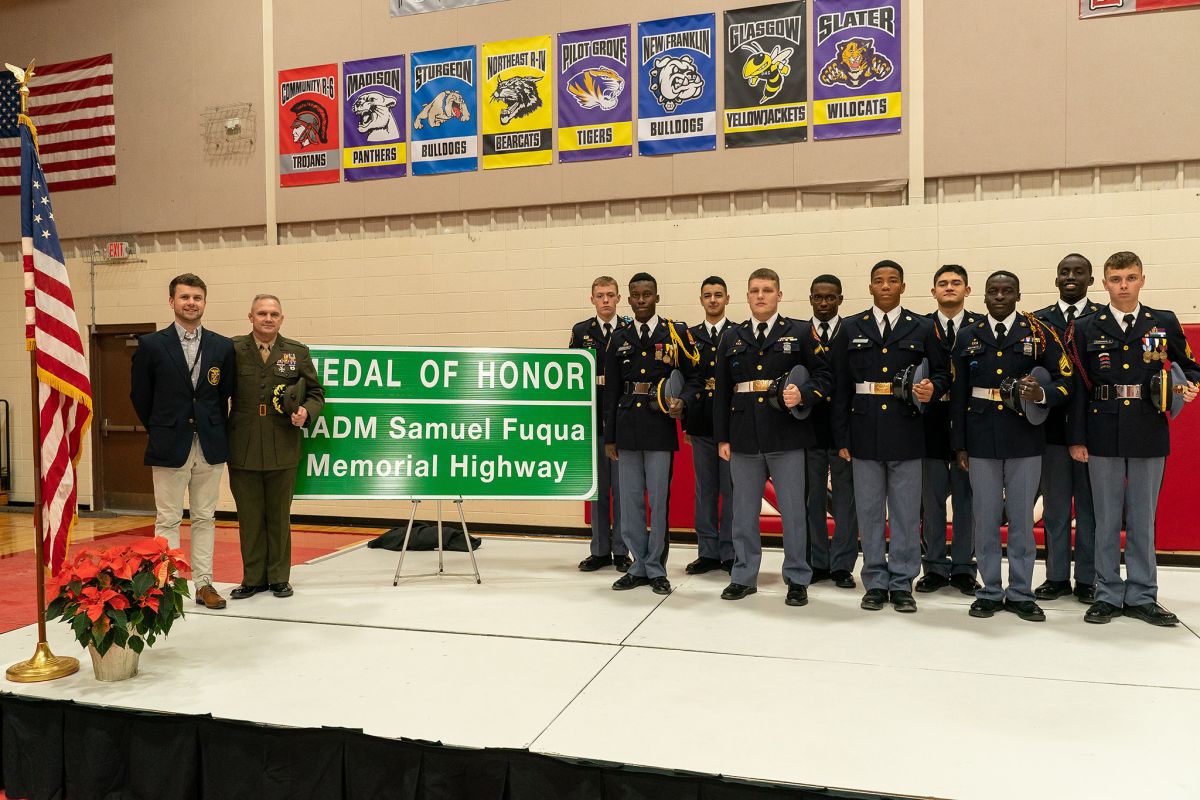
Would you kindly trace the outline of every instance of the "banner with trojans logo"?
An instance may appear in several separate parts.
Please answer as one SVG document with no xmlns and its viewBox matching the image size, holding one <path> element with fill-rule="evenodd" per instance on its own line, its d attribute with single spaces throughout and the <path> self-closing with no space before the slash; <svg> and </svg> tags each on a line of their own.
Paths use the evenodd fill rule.
<svg viewBox="0 0 1200 800">
<path fill-rule="evenodd" d="M 340 127 L 338 93 L 338 71 L 336 63 L 281 71 L 278 75 L 279 153 L 280 185 L 286 187 L 340 182 L 341 172 L 338 160 Z"/>
</svg>

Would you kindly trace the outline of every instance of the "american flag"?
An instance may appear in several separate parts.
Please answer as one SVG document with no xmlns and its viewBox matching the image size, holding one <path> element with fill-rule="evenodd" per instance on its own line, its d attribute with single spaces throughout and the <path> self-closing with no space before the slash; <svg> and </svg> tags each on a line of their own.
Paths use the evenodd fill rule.
<svg viewBox="0 0 1200 800">
<path fill-rule="evenodd" d="M 116 183 L 115 124 L 113 97 L 113 63 L 111 54 L 81 60 L 36 66 L 30 84 L 28 115 L 38 125 L 40 153 L 46 173 L 55 192 L 110 185 Z M 21 105 L 16 83 L 5 70 L 0 80 L 0 195 L 16 195 L 20 191 L 21 147 L 15 123 Z"/>
<path fill-rule="evenodd" d="M 90 425 L 93 407 L 88 368 L 44 172 L 38 160 L 37 133 L 25 117 L 20 120 L 22 247 L 26 306 L 26 347 L 35 350 L 40 426 L 41 481 L 43 554 L 45 564 L 55 576 L 62 566 L 77 516 L 77 491 L 76 468 L 82 452 L 83 439 Z"/>
</svg>

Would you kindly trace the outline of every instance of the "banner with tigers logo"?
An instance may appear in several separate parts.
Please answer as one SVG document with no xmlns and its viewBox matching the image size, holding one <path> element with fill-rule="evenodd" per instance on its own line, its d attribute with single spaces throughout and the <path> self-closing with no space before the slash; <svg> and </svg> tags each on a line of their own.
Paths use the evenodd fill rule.
<svg viewBox="0 0 1200 800">
<path fill-rule="evenodd" d="M 478 167 L 478 123 L 476 118 L 478 103 L 476 46 L 471 45 L 413 53 L 411 57 L 410 89 L 412 126 L 412 174 L 417 176 L 477 171 Z"/>
<path fill-rule="evenodd" d="M 553 94 L 552 79 L 552 44 L 550 35 L 482 44 L 482 64 L 484 69 L 483 134 L 483 166 L 484 170 L 550 164 L 552 159 Z"/>
<path fill-rule="evenodd" d="M 279 158 L 280 186 L 286 187 L 340 182 L 341 170 L 338 162 L 340 125 L 338 91 L 339 84 L 337 63 L 278 71 Z"/>
<path fill-rule="evenodd" d="M 639 23 L 638 110 L 638 155 L 658 155 L 692 151 L 714 150 L 716 146 L 715 61 L 715 14 L 709 13 Z"/>
<path fill-rule="evenodd" d="M 407 172 L 405 77 L 405 56 L 398 55 L 343 63 L 344 127 L 343 165 L 345 181 L 356 181 L 405 176 Z"/>
<path fill-rule="evenodd" d="M 814 0 L 813 97 L 812 118 L 814 140 L 899 133 L 901 129 L 901 17 L 900 0 Z"/>
<path fill-rule="evenodd" d="M 632 156 L 632 86 L 630 58 L 631 29 L 628 24 L 609 27 L 558 34 L 559 69 L 558 74 L 559 132 L 558 137 L 559 161 L 566 162 L 618 158 Z"/>
<path fill-rule="evenodd" d="M 803 141 L 807 139 L 807 66 L 805 1 L 785 3 L 726 11 L 724 15 L 725 37 L 725 100 L 724 117 L 725 147 L 730 148 Z"/>
</svg>

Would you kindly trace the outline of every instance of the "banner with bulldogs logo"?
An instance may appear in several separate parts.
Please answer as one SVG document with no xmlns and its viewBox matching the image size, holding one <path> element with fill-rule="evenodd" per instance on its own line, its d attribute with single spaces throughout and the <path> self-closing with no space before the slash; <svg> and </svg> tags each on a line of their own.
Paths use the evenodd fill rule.
<svg viewBox="0 0 1200 800">
<path fill-rule="evenodd" d="M 805 1 L 792 2 L 728 11 L 724 14 L 725 36 L 725 86 L 724 117 L 725 147 L 730 148 L 803 141 L 807 139 L 807 88 L 805 14 Z"/>
<path fill-rule="evenodd" d="M 715 14 L 709 13 L 639 23 L 638 110 L 638 151 L 641 156 L 716 149 L 715 70 Z"/>
<path fill-rule="evenodd" d="M 478 103 L 476 47 L 472 45 L 413 53 L 410 60 L 410 88 L 412 128 L 412 175 L 430 175 L 474 171 L 478 169 L 478 123 L 476 117 Z"/>
<path fill-rule="evenodd" d="M 346 182 L 405 176 L 407 172 L 405 78 L 405 56 L 394 56 L 346 62 L 342 66 L 344 107 L 343 144 L 343 168 Z"/>
<path fill-rule="evenodd" d="M 1080 8 L 1079 15 L 1081 19 L 1087 18 L 1152 11 L 1159 11 L 1177 8 L 1200 6 L 1200 0 L 1080 0 Z"/>
<path fill-rule="evenodd" d="M 480 58 L 484 69 L 483 136 L 483 169 L 494 169 L 551 164 L 552 155 L 553 97 L 552 76 L 552 41 L 548 35 L 483 44 Z"/>
<path fill-rule="evenodd" d="M 818 140 L 898 133 L 901 129 L 901 19 L 900 0 L 814 0 L 813 97 L 814 138 Z"/>
<path fill-rule="evenodd" d="M 341 173 L 338 161 L 339 133 L 338 69 L 336 63 L 281 71 L 278 74 L 279 154 L 280 186 L 286 187 L 339 182 Z"/>
<path fill-rule="evenodd" d="M 632 88 L 630 58 L 631 29 L 629 25 L 610 27 L 558 34 L 559 71 L 558 76 L 559 129 L 559 161 L 566 162 L 616 158 L 632 156 Z"/>
</svg>

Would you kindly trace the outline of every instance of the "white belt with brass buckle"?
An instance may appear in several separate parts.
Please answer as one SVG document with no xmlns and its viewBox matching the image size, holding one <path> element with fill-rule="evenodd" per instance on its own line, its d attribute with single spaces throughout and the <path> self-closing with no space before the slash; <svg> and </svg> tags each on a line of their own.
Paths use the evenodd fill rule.
<svg viewBox="0 0 1200 800">
<path fill-rule="evenodd" d="M 605 376 L 601 375 L 596 377 L 596 386 L 605 386 Z"/>
<path fill-rule="evenodd" d="M 865 383 L 855 383 L 855 393 L 869 395 L 882 395 L 891 396 L 893 392 L 893 387 L 891 383 L 885 382 L 865 382 Z"/>
<path fill-rule="evenodd" d="M 938 400 L 940 402 L 948 402 L 950 399 L 950 393 L 948 392 L 939 397 Z"/>
<path fill-rule="evenodd" d="M 759 392 L 769 391 L 772 380 L 758 380 L 743 382 L 735 384 L 734 390 L 736 393 Z"/>
<path fill-rule="evenodd" d="M 1094 399 L 1104 400 L 1111 399 L 1141 399 L 1143 396 L 1143 385 L 1097 385 L 1094 391 Z"/>
<path fill-rule="evenodd" d="M 971 394 L 973 398 L 995 401 L 1000 402 L 1002 398 L 999 388 L 986 388 L 972 387 Z"/>
</svg>

